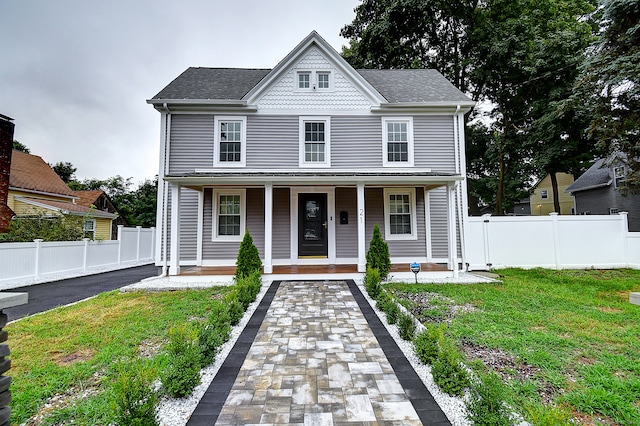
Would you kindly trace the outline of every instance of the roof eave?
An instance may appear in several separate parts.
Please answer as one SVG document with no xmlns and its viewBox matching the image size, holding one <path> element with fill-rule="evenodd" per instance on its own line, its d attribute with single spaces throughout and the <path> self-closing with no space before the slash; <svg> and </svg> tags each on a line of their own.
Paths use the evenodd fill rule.
<svg viewBox="0 0 640 426">
<path fill-rule="evenodd" d="M 165 106 L 172 110 L 187 111 L 192 110 L 196 110 L 200 111 L 204 110 L 229 109 L 246 110 L 253 111 L 258 109 L 255 106 L 246 104 L 248 103 L 244 100 L 226 99 L 150 99 L 145 102 L 154 106 L 156 110 L 163 112 L 165 111 Z"/>
<path fill-rule="evenodd" d="M 568 188 L 564 191 L 572 194 L 576 192 L 577 192 L 606 187 L 611 185 L 613 181 L 609 180 L 608 182 L 603 183 L 575 189 L 573 189 Z"/>
<path fill-rule="evenodd" d="M 401 102 L 385 103 L 375 107 L 372 107 L 372 112 L 381 112 L 396 111 L 409 112 L 423 110 L 443 112 L 457 112 L 467 113 L 477 104 L 472 101 L 462 101 L 458 102 L 450 101 L 439 101 L 437 102 Z"/>
</svg>

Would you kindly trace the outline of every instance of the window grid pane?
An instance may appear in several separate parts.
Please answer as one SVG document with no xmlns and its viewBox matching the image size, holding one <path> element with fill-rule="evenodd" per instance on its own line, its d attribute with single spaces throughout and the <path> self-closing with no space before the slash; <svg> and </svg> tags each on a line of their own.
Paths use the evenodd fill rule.
<svg viewBox="0 0 640 426">
<path fill-rule="evenodd" d="M 329 74 L 327 73 L 319 73 L 317 79 L 318 77 L 318 88 L 324 89 L 329 88 Z"/>
<path fill-rule="evenodd" d="M 219 162 L 241 162 L 241 130 L 242 122 L 220 122 L 220 149 Z"/>
<path fill-rule="evenodd" d="M 222 236 L 240 236 L 240 195 L 220 195 L 219 200 L 218 229 L 218 234 Z"/>
<path fill-rule="evenodd" d="M 310 74 L 308 73 L 299 73 L 298 76 L 298 87 L 301 88 L 309 88 L 310 86 Z"/>
<path fill-rule="evenodd" d="M 387 146 L 388 162 L 408 162 L 408 140 L 407 123 L 401 122 L 389 122 L 387 125 Z"/>
<path fill-rule="evenodd" d="M 325 162 L 325 144 L 324 123 L 320 122 L 307 122 L 305 125 L 305 162 Z"/>
<path fill-rule="evenodd" d="M 389 202 L 390 214 L 390 233 L 393 235 L 404 235 L 402 234 L 411 235 L 412 232 L 411 225 L 410 200 L 409 194 L 391 194 Z"/>
</svg>

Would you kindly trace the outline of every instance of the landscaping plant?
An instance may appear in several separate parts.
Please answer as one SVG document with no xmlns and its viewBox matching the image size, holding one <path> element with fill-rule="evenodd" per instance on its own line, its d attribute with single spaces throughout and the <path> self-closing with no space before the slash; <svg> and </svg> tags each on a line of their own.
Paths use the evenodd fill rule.
<svg viewBox="0 0 640 426">
<path fill-rule="evenodd" d="M 391 267 L 390 255 L 388 245 L 382 237 L 378 224 L 375 224 L 370 242 L 369 248 L 366 254 L 366 268 L 377 269 L 381 280 L 386 280 Z"/>
<path fill-rule="evenodd" d="M 384 293 L 383 286 L 382 288 L 380 274 L 378 269 L 368 267 L 365 274 L 364 283 L 365 288 L 368 294 L 372 299 L 376 300 L 380 295 Z"/>
<path fill-rule="evenodd" d="M 465 388 L 469 386 L 469 381 L 468 376 L 462 365 L 462 356 L 452 340 L 443 335 L 439 341 L 439 350 L 438 355 L 432 365 L 432 373 L 435 383 L 439 386 L 441 390 L 451 395 L 460 396 L 463 394 Z"/>
<path fill-rule="evenodd" d="M 257 247 L 255 245 L 248 229 L 246 229 L 244 236 L 239 248 L 236 264 L 235 279 L 238 281 L 243 278 L 247 277 L 257 271 L 261 271 L 262 264 Z"/>
<path fill-rule="evenodd" d="M 468 419 L 473 425 L 492 426 L 508 426 L 512 424 L 509 413 L 509 409 L 505 403 L 505 387 L 499 375 L 494 372 L 490 371 L 486 373 L 480 372 L 475 380 L 471 380 L 469 398 L 465 404 Z"/>
<path fill-rule="evenodd" d="M 156 376 L 155 370 L 147 367 L 143 362 L 127 360 L 115 363 L 115 375 L 113 382 L 111 401 L 113 411 L 117 424 L 121 426 L 158 426 L 155 415 L 159 398 L 158 393 L 151 388 Z"/>
<path fill-rule="evenodd" d="M 410 314 L 405 312 L 401 312 L 398 317 L 398 325 L 400 337 L 405 340 L 410 341 L 414 338 L 416 327 L 416 323 L 414 317 Z"/>
<path fill-rule="evenodd" d="M 197 328 L 192 322 L 173 326 L 169 331 L 169 342 L 166 348 L 168 359 L 167 364 L 161 374 L 161 379 L 162 385 L 167 394 L 173 397 L 183 397 L 189 395 L 200 382 L 200 371 L 202 367 L 202 353 L 198 341 L 198 333 Z"/>
<path fill-rule="evenodd" d="M 439 342 L 443 337 L 443 326 L 429 325 L 421 333 L 417 335 L 413 341 L 414 346 L 414 350 L 419 359 L 425 364 L 430 365 L 434 363 L 438 356 L 440 350 L 439 346 Z"/>
</svg>

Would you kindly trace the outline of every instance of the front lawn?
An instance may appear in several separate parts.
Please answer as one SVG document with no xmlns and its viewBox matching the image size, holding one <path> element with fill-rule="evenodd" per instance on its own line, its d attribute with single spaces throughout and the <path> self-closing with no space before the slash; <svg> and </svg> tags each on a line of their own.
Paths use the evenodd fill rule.
<svg viewBox="0 0 640 426">
<path fill-rule="evenodd" d="M 386 288 L 394 293 L 424 323 L 447 323 L 446 333 L 455 338 L 468 359 L 483 361 L 483 367 L 499 371 L 509 391 L 508 402 L 534 425 L 581 424 L 607 424 L 640 425 L 640 306 L 629 304 L 629 292 L 640 291 L 640 271 L 626 270 L 595 271 L 508 270 L 499 271 L 502 284 L 444 285 L 387 284 Z"/>
<path fill-rule="evenodd" d="M 12 367 L 8 374 L 13 378 L 11 389 L 13 394 L 11 424 L 21 424 L 37 414 L 37 420 L 30 424 L 108 424 L 114 421 L 110 397 L 114 370 L 120 361 L 140 360 L 150 369 L 159 369 L 166 360 L 159 353 L 160 346 L 166 341 L 168 330 L 174 325 L 206 317 L 213 304 L 234 287 L 217 287 L 212 289 L 155 293 L 123 293 L 113 291 L 74 305 L 30 317 L 8 325 Z"/>
</svg>

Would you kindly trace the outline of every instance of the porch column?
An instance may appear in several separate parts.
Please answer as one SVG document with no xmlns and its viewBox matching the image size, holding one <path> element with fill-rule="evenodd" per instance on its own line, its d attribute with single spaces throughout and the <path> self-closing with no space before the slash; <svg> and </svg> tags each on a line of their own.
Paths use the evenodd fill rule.
<svg viewBox="0 0 640 426">
<path fill-rule="evenodd" d="M 170 184 L 171 196 L 171 224 L 170 233 L 171 237 L 170 248 L 169 275 L 179 275 L 180 271 L 180 199 L 181 187 L 178 185 Z"/>
<path fill-rule="evenodd" d="M 273 187 L 271 182 L 265 184 L 264 204 L 265 212 L 265 220 L 264 227 L 265 231 L 264 252 L 264 274 L 270 274 L 273 272 L 272 257 L 273 224 Z"/>
<path fill-rule="evenodd" d="M 448 209 L 448 219 L 447 223 L 448 227 L 448 242 L 449 264 L 452 270 L 454 279 L 459 276 L 457 257 L 456 221 L 456 210 L 455 199 L 457 182 L 456 184 L 450 183 L 447 187 L 448 201 L 447 205 Z"/>
<path fill-rule="evenodd" d="M 197 230 L 196 257 L 196 266 L 202 266 L 203 254 L 203 233 L 204 219 L 203 215 L 204 207 L 204 190 L 200 189 L 197 194 L 198 196 L 198 207 Z"/>
<path fill-rule="evenodd" d="M 358 264 L 357 268 L 358 272 L 366 272 L 366 254 L 365 231 L 365 198 L 364 183 L 358 181 L 357 186 L 357 200 L 358 246 Z"/>
</svg>

